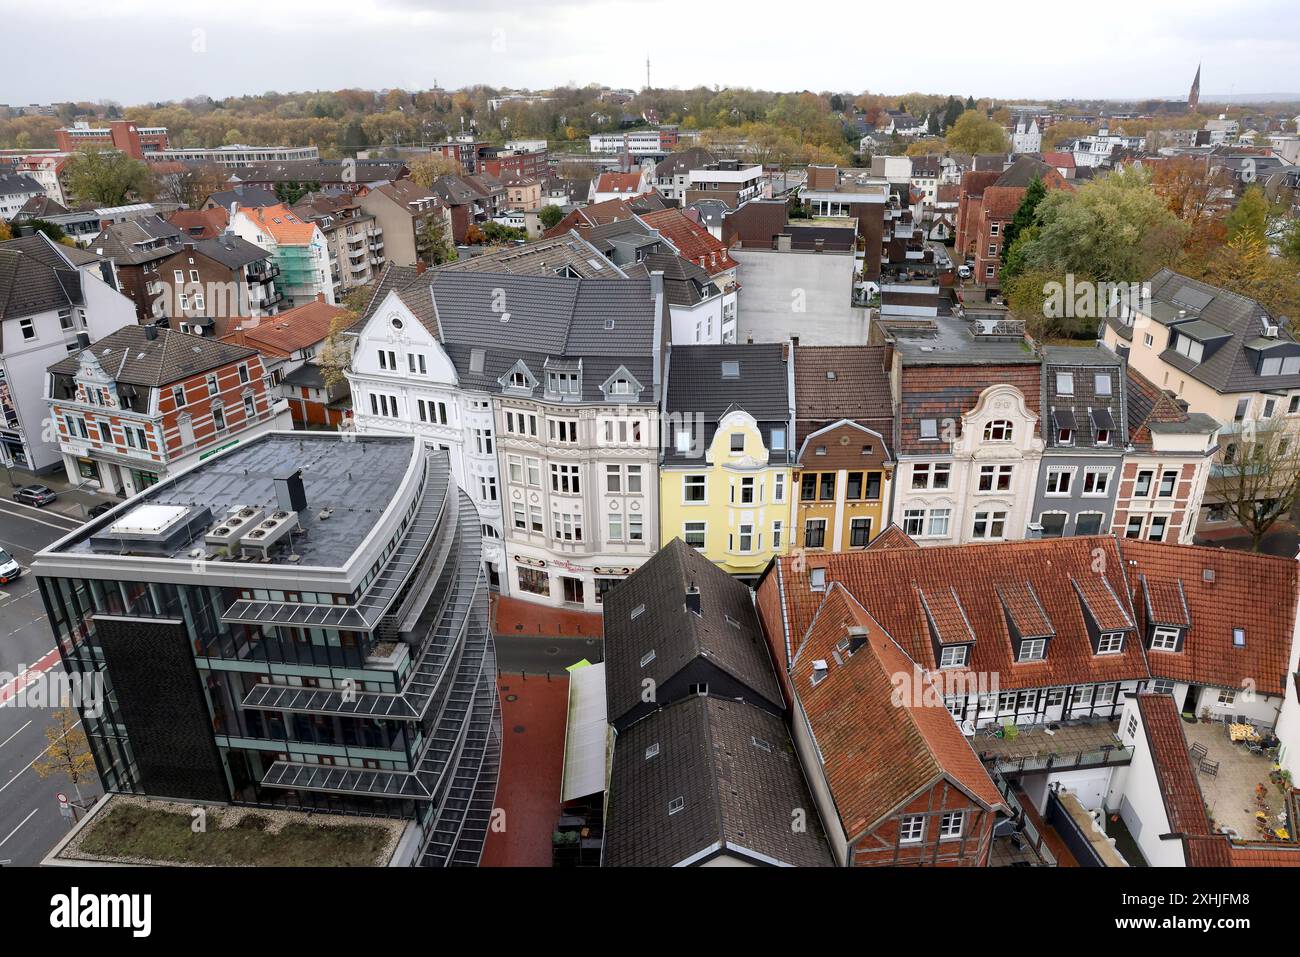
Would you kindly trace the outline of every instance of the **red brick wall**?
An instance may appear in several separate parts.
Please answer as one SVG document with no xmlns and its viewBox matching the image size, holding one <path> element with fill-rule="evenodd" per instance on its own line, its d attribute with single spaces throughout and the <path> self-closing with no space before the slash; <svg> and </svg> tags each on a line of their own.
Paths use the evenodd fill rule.
<svg viewBox="0 0 1300 957">
<path fill-rule="evenodd" d="M 1163 462 L 1157 458 L 1125 461 L 1121 471 L 1113 520 L 1112 531 L 1123 536 L 1131 512 L 1138 471 L 1149 470 L 1153 472 L 1151 494 L 1158 490 L 1160 475 L 1168 469 L 1178 469 L 1179 477 L 1172 500 L 1149 494 L 1138 501 L 1153 501 L 1166 504 L 1172 501 L 1173 507 L 1172 512 L 1161 511 L 1155 514 L 1169 514 L 1169 520 L 1164 541 L 1178 542 L 1188 521 L 1188 506 L 1193 496 L 1196 467 L 1194 463 Z M 1150 528 L 1144 527 L 1143 538 Z"/>
<path fill-rule="evenodd" d="M 246 419 L 242 397 L 245 389 L 252 389 L 256 416 L 266 416 L 273 400 L 265 388 L 264 377 L 265 373 L 260 356 L 255 355 L 242 362 L 248 365 L 249 383 L 241 383 L 238 372 L 239 363 L 231 363 L 216 370 L 219 393 L 209 398 L 206 382 L 208 372 L 162 387 L 159 403 L 169 457 L 194 451 L 192 447 L 182 451 L 179 425 L 182 415 L 188 412 L 193 424 L 196 445 L 198 449 L 215 444 L 257 422 Z M 222 402 L 226 429 L 218 435 L 211 414 L 211 406 L 219 398 Z M 186 394 L 186 405 L 178 408 L 173 397 L 174 385 L 183 386 Z"/>
<path fill-rule="evenodd" d="M 861 837 L 851 846 L 852 866 L 928 866 L 969 867 L 986 866 L 995 815 L 974 802 L 948 781 L 943 780 L 918 796 L 892 815 L 874 830 Z M 919 843 L 900 845 L 898 839 L 901 818 L 918 814 L 927 816 L 924 838 Z M 967 815 L 962 838 L 947 840 L 939 840 L 939 829 L 942 811 L 964 810 Z"/>
</svg>

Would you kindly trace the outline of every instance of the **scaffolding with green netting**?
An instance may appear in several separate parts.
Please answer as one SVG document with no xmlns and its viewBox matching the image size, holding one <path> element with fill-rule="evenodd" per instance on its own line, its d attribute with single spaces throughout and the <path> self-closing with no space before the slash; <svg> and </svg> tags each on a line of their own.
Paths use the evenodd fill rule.
<svg viewBox="0 0 1300 957">
<path fill-rule="evenodd" d="M 277 285 L 283 287 L 310 287 L 316 284 L 316 271 L 310 246 L 278 245 L 275 254 L 275 261 L 281 272 Z"/>
</svg>

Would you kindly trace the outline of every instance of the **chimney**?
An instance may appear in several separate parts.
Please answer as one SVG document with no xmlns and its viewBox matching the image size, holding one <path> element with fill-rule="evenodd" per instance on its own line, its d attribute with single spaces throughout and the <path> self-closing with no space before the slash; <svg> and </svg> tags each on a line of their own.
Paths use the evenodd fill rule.
<svg viewBox="0 0 1300 957">
<path fill-rule="evenodd" d="M 87 332 L 78 332 L 76 335 L 76 339 L 79 349 L 83 350 L 90 348 L 91 341 Z"/>
<path fill-rule="evenodd" d="M 274 478 L 274 483 L 278 507 L 285 511 L 305 512 L 307 505 L 304 486 L 301 476 L 302 469 L 298 469 L 286 475 Z"/>
<path fill-rule="evenodd" d="M 316 302 L 323 303 L 325 302 L 325 296 L 323 292 L 318 292 L 315 297 Z"/>
<path fill-rule="evenodd" d="M 651 289 L 652 297 L 657 298 L 663 294 L 664 290 L 664 274 L 663 270 L 655 270 L 650 273 Z"/>
<path fill-rule="evenodd" d="M 688 611 L 692 612 L 697 615 L 702 615 L 701 593 L 692 579 L 687 588 L 685 594 L 685 605 Z"/>
<path fill-rule="evenodd" d="M 791 340 L 792 346 L 796 348 L 799 346 L 800 340 L 799 336 L 791 336 Z"/>
<path fill-rule="evenodd" d="M 158 337 L 158 327 L 152 323 L 144 325 L 144 330 L 145 336 L 148 341 L 155 341 Z"/>
<path fill-rule="evenodd" d="M 417 261 L 415 268 L 416 268 L 416 274 L 419 275 L 423 274 L 427 269 L 427 264 L 422 261 Z"/>
</svg>

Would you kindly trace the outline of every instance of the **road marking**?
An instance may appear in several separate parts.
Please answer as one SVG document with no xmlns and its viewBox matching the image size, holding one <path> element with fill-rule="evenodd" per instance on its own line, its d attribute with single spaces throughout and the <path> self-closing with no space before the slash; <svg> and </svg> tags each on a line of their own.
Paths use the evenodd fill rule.
<svg viewBox="0 0 1300 957">
<path fill-rule="evenodd" d="M 0 840 L 0 846 L 2 846 L 19 830 L 36 814 L 38 809 L 34 808 L 3 840 Z"/>
<path fill-rule="evenodd" d="M 50 669 L 59 659 L 59 653 L 57 647 L 46 654 L 39 660 L 0 689 L 0 707 L 9 699 L 15 696 L 34 679 Z"/>
<path fill-rule="evenodd" d="M 60 740 L 82 723 L 79 719 L 73 726 L 53 741 L 49 742 L 28 765 L 18 772 L 15 773 L 4 785 L 0 785 L 0 794 L 5 790 L 24 773 L 33 767 L 33 765 L 45 755 L 53 744 Z"/>
<path fill-rule="evenodd" d="M 33 719 L 30 719 L 16 731 L 2 742 L 0 742 L 0 749 L 16 737 L 31 724 Z"/>
<path fill-rule="evenodd" d="M 74 530 L 82 524 L 81 520 L 55 512 L 46 512 L 36 508 L 19 503 L 0 500 L 0 506 L 17 506 L 31 511 L 41 516 L 41 519 L 21 512 L 12 512 L 0 507 L 0 514 L 47 526 L 66 533 Z M 49 518 L 54 518 L 73 523 L 66 527 L 44 520 Z"/>
</svg>

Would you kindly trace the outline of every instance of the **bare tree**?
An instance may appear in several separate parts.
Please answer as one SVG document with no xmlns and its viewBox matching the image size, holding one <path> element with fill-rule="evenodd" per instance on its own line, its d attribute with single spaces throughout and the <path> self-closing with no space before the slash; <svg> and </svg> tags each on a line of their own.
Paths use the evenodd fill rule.
<svg viewBox="0 0 1300 957">
<path fill-rule="evenodd" d="M 1251 537 L 1253 550 L 1258 551 L 1263 538 L 1277 522 L 1290 514 L 1300 495 L 1300 433 L 1284 424 L 1261 424 L 1253 420 L 1245 423 L 1241 431 L 1220 439 L 1222 457 L 1207 487 L 1208 494 L 1223 506 Z"/>
</svg>

